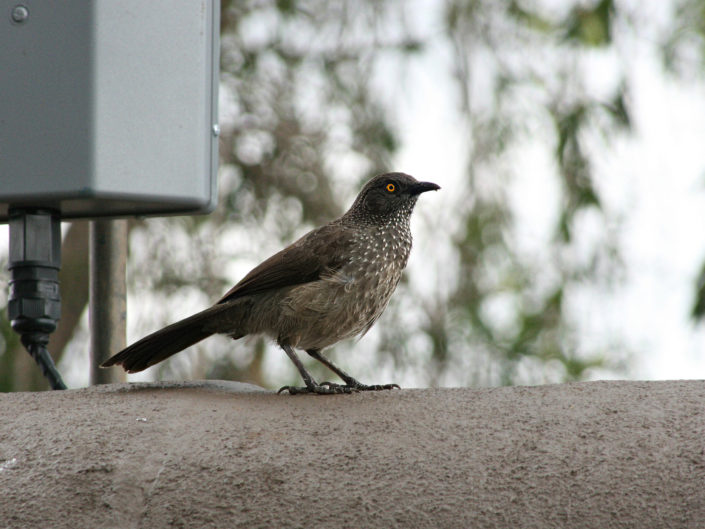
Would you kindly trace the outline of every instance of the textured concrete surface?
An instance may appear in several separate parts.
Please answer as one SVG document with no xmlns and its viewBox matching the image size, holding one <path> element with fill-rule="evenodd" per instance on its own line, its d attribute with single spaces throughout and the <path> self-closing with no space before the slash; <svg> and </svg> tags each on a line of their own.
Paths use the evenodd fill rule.
<svg viewBox="0 0 705 529">
<path fill-rule="evenodd" d="M 705 381 L 675 382 L 598 382 L 536 387 L 410 390 L 339 396 L 287 396 L 233 383 L 125 384 L 62 392 L 0 394 L 0 527 L 34 528 L 291 527 L 509 528 L 517 527 L 624 528 L 705 527 Z"/>
</svg>

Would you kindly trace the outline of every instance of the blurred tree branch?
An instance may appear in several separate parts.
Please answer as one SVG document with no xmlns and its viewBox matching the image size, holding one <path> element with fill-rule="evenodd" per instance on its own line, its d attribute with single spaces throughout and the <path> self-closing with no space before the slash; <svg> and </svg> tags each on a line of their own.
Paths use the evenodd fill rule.
<svg viewBox="0 0 705 529">
<path fill-rule="evenodd" d="M 631 132 L 630 85 L 618 31 L 654 31 L 665 69 L 682 80 L 702 73 L 705 45 L 704 0 L 674 1 L 670 23 L 655 31 L 641 10 L 610 0 L 566 3 L 560 10 L 527 1 L 449 0 L 443 4 L 442 27 L 435 33 L 418 38 L 407 24 L 406 3 L 372 0 L 329 2 L 322 0 L 277 1 L 223 0 L 221 22 L 221 143 L 220 204 L 211 216 L 134 221 L 128 279 L 132 298 L 140 299 L 129 315 L 133 338 L 213 301 L 253 265 L 305 231 L 340 214 L 364 178 L 390 168 L 399 141 L 391 112 L 372 82 L 382 57 L 409 62 L 434 44 L 450 51 L 455 94 L 467 133 L 465 176 L 461 187 L 454 190 L 452 225 L 442 226 L 451 247 L 434 293 L 425 295 L 406 279 L 384 317 L 399 324 L 376 327 L 376 361 L 391 358 L 397 369 L 414 369 L 421 384 L 503 384 L 582 379 L 595 368 L 620 369 L 620 363 L 601 349 L 586 350 L 579 344 L 568 301 L 577 288 L 606 288 L 620 281 L 620 248 L 594 172 L 597 143 L 606 149 L 614 137 Z M 553 180 L 558 190 L 552 237 L 541 251 L 529 254 L 518 245 L 519 217 L 509 194 L 523 168 L 506 166 L 516 147 L 532 140 L 538 130 L 552 141 Z M 236 342 L 215 339 L 161 366 L 158 376 L 204 376 L 245 380 L 264 385 L 282 385 L 268 369 L 266 341 L 259 339 Z M 62 273 L 64 315 L 51 344 L 57 358 L 76 329 L 87 298 L 79 279 L 84 275 L 80 222 L 73 224 L 66 235 Z M 0 356 L 0 390 L 43 388 L 43 382 L 31 382 L 35 369 L 3 318 L 0 333 L 5 345 Z M 592 52 L 613 56 L 619 66 L 616 81 L 599 96 L 591 92 L 582 62 Z M 705 318 L 705 271 L 698 282 L 692 317 Z M 601 227 L 601 236 L 590 242 L 581 241 L 581 224 L 587 216 Z"/>
</svg>

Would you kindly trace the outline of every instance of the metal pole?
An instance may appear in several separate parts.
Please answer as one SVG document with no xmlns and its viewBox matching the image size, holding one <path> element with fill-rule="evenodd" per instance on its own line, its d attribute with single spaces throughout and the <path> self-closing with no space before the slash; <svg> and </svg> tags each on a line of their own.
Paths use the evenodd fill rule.
<svg viewBox="0 0 705 529">
<path fill-rule="evenodd" d="M 100 369 L 100 364 L 112 355 L 126 346 L 126 273 L 127 251 L 127 220 L 96 220 L 90 222 L 89 241 L 89 265 L 90 273 L 89 306 L 91 341 L 90 381 L 91 385 L 125 381 L 125 375 L 122 370 L 112 369 Z"/>
</svg>

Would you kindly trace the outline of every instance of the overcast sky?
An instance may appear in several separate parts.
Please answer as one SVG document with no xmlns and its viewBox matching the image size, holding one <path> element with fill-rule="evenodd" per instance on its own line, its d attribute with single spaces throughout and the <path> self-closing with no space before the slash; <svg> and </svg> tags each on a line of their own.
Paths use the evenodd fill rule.
<svg viewBox="0 0 705 529">
<path fill-rule="evenodd" d="M 619 238 L 626 270 L 626 284 L 610 292 L 584 292 L 569 303 L 587 349 L 623 344 L 632 353 L 630 378 L 662 379 L 705 378 L 705 328 L 695 325 L 688 316 L 693 302 L 694 283 L 705 254 L 705 84 L 699 79 L 686 84 L 664 76 L 650 43 L 638 39 L 620 43 L 631 51 L 627 74 L 634 86 L 630 101 L 634 124 L 633 133 L 602 149 L 594 166 L 596 183 L 605 208 L 621 222 Z M 442 48 L 432 47 L 409 68 L 408 95 L 398 100 L 397 117 L 403 137 L 402 148 L 396 159 L 398 169 L 440 183 L 446 193 L 439 193 L 434 210 L 451 214 L 452 188 L 461 180 L 466 160 L 464 150 L 469 140 L 457 117 L 456 102 L 450 97 L 448 60 Z M 538 137 L 514 154 L 517 166 L 523 168 L 514 181 L 514 196 L 521 197 L 520 211 L 528 244 L 552 223 L 550 207 L 553 177 L 545 149 L 554 139 Z M 613 72 L 605 61 L 595 60 L 588 78 L 608 83 Z M 433 33 L 439 19 L 428 16 L 414 18 L 422 32 Z M 665 2 L 646 2 L 644 12 L 658 20 L 662 19 Z M 420 12 L 434 13 L 433 2 L 419 1 Z"/>
</svg>

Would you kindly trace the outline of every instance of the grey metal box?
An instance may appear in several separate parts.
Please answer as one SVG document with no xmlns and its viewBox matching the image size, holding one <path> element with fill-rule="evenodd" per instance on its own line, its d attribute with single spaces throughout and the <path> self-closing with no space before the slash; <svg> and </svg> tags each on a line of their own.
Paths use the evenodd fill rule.
<svg viewBox="0 0 705 529">
<path fill-rule="evenodd" d="M 0 0 L 0 222 L 6 221 L 10 206 L 41 206 L 58 208 L 64 218 L 164 214 L 211 211 L 216 204 L 217 138 L 217 100 L 219 61 L 219 0 L 63 0 Z"/>
</svg>

